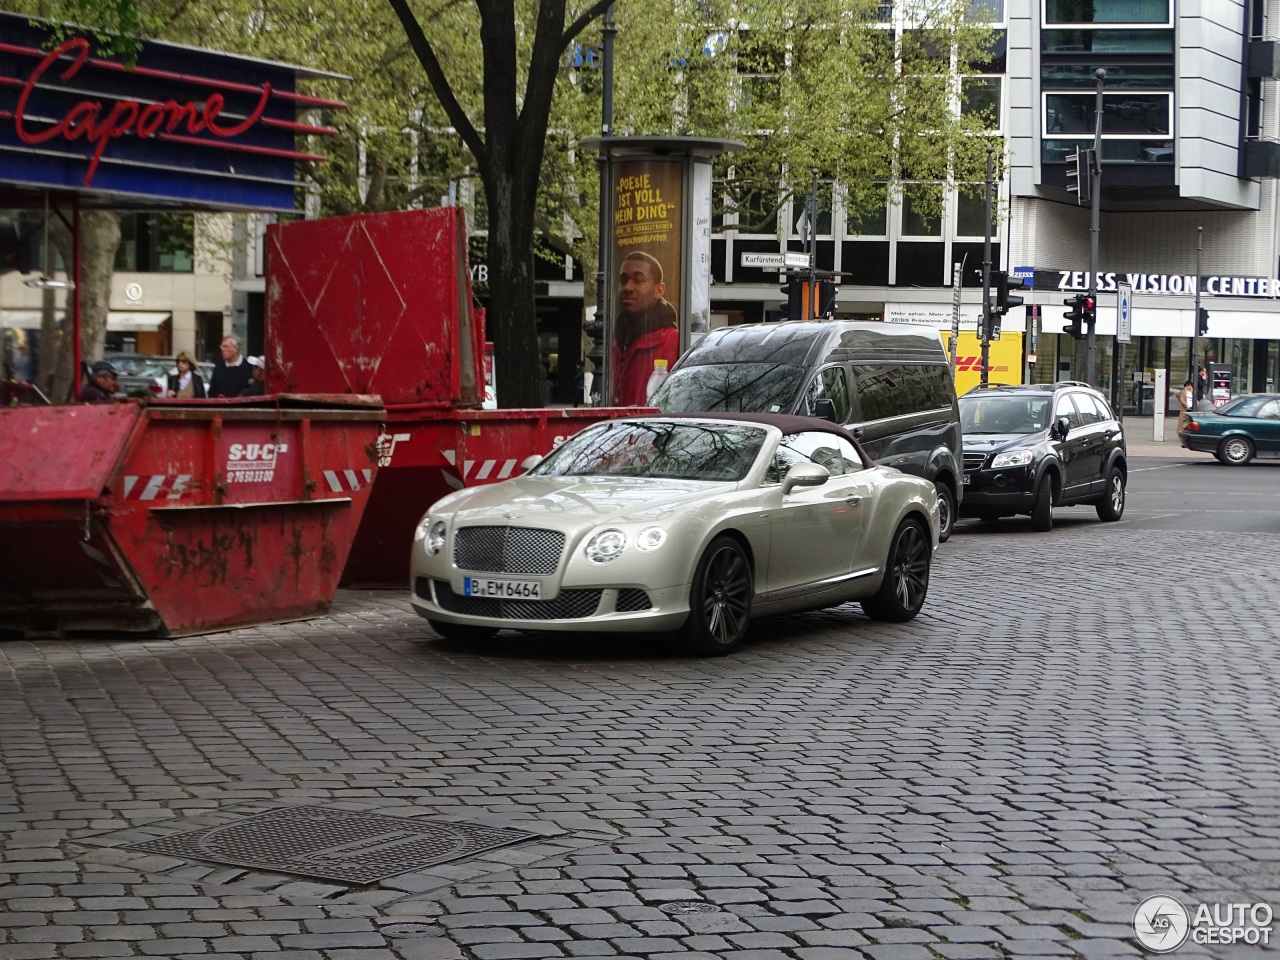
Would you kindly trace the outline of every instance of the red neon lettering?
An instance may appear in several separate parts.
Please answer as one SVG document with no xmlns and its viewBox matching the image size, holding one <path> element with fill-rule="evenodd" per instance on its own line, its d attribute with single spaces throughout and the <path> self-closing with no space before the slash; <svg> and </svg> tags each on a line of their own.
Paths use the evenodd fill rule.
<svg viewBox="0 0 1280 960">
<path fill-rule="evenodd" d="M 74 60 L 61 72 L 61 80 L 66 83 L 79 71 L 89 56 L 89 42 L 82 38 L 71 38 L 48 54 L 32 72 L 19 97 L 14 116 L 16 132 L 22 141 L 29 144 L 40 144 L 59 136 L 71 143 L 83 136 L 94 146 L 84 181 L 85 186 L 90 185 L 108 144 L 132 132 L 144 139 L 154 137 L 162 128 L 169 134 L 185 123 L 188 133 L 197 134 L 206 131 L 221 139 L 233 138 L 247 131 L 262 118 L 271 95 L 271 84 L 263 84 L 256 107 L 242 120 L 230 126 L 221 126 L 216 122 L 225 107 L 225 98 L 219 93 L 210 94 L 203 105 L 190 101 L 180 103 L 173 100 L 141 106 L 135 99 L 116 100 L 105 119 L 99 120 L 103 107 L 102 101 L 83 100 L 75 104 L 62 119 L 47 129 L 38 131 L 28 130 L 25 124 L 29 99 L 42 77 L 65 54 L 74 52 Z"/>
</svg>

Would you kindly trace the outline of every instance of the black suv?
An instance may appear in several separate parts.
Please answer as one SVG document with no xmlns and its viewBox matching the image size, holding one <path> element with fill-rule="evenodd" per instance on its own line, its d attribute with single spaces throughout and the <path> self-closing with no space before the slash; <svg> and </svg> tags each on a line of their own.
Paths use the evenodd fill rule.
<svg viewBox="0 0 1280 960">
<path fill-rule="evenodd" d="M 1035 531 L 1052 530 L 1054 506 L 1093 504 L 1101 521 L 1119 521 L 1124 511 L 1127 470 L 1126 445 L 1123 430 L 1101 393 L 1084 383 L 1062 382 L 1043 385 L 990 385 L 976 388 L 959 398 L 964 464 L 962 515 L 990 521 L 1018 514 L 1030 514 Z"/>
</svg>

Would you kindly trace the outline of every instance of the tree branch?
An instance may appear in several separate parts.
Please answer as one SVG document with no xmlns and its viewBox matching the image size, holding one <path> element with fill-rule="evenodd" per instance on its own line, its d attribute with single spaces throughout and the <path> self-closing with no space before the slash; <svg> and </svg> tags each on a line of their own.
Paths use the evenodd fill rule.
<svg viewBox="0 0 1280 960">
<path fill-rule="evenodd" d="M 481 169 L 487 172 L 489 165 L 486 144 L 457 100 L 452 90 L 434 51 L 405 0 L 388 0 L 401 23 L 417 58 L 421 64 L 435 93 L 454 128 L 472 153 Z"/>
<path fill-rule="evenodd" d="M 561 39 L 561 50 L 565 49 L 590 23 L 604 15 L 615 0 L 599 0 L 590 7 L 572 24 L 565 31 Z"/>
</svg>

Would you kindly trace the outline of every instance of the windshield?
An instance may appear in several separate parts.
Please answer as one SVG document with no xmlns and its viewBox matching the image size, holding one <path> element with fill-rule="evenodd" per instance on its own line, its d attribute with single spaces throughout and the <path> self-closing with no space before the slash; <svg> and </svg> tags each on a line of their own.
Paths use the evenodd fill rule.
<svg viewBox="0 0 1280 960">
<path fill-rule="evenodd" d="M 766 431 L 761 427 L 715 424 L 616 421 L 592 427 L 572 437 L 528 473 L 535 476 L 613 476 L 716 481 L 740 481 L 750 469 L 766 437 Z"/>
<path fill-rule="evenodd" d="M 791 410 L 802 380 L 803 370 L 798 365 L 753 362 L 683 367 L 671 373 L 650 402 L 665 413 L 734 412 L 787 413 Z"/>
<path fill-rule="evenodd" d="M 969 434 L 1027 434 L 1041 431 L 1048 426 L 1049 397 L 1023 396 L 966 395 L 959 400 L 962 432 Z"/>
</svg>

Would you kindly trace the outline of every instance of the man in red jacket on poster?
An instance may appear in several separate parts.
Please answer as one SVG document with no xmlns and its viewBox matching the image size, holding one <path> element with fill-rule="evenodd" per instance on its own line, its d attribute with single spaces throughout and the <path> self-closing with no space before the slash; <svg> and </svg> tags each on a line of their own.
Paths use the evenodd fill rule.
<svg viewBox="0 0 1280 960">
<path fill-rule="evenodd" d="M 647 401 L 645 393 L 648 380 L 654 369 L 654 360 L 665 359 L 671 368 L 679 357 L 679 334 L 676 310 L 663 297 L 665 290 L 662 267 L 656 258 L 644 252 L 631 252 L 623 259 L 619 277 L 619 309 L 611 352 L 614 392 L 612 404 L 622 406 L 644 406 Z"/>
</svg>

